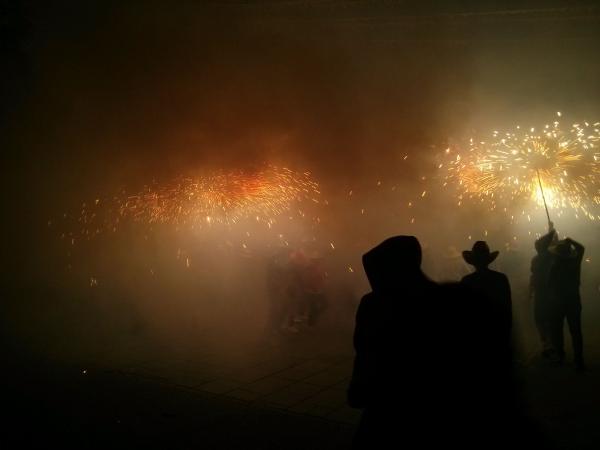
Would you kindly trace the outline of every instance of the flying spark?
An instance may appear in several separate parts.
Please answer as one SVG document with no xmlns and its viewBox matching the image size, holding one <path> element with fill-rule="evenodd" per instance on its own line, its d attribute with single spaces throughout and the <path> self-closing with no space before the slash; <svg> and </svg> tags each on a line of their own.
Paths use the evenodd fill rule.
<svg viewBox="0 0 600 450">
<path fill-rule="evenodd" d="M 267 166 L 260 170 L 251 172 L 238 171 L 232 172 L 220 172 L 194 177 L 179 177 L 166 183 L 154 183 L 143 188 L 140 192 L 132 193 L 121 191 L 119 195 L 83 204 L 77 220 L 79 229 L 69 233 L 73 245 L 76 237 L 90 238 L 101 233 L 116 232 L 123 223 L 128 221 L 145 225 L 150 228 L 157 224 L 170 225 L 179 230 L 184 227 L 199 229 L 221 225 L 230 227 L 250 220 L 266 224 L 269 229 L 281 215 L 291 218 L 297 214 L 303 219 L 305 211 L 294 208 L 302 203 L 321 204 L 318 183 L 311 179 L 310 173 L 299 173 L 287 168 Z"/>
<path fill-rule="evenodd" d="M 558 120 L 549 125 L 538 128 L 530 128 L 531 132 L 522 131 L 518 126 L 516 131 L 502 133 L 494 131 L 491 138 L 483 140 L 472 138 L 467 149 L 446 151 L 444 157 L 447 163 L 443 178 L 444 183 L 453 183 L 457 189 L 458 204 L 468 200 L 485 204 L 492 210 L 519 207 L 532 201 L 538 205 L 543 205 L 544 195 L 549 208 L 561 211 L 569 209 L 592 220 L 600 219 L 592 210 L 600 204 L 600 123 L 574 124 L 566 130 L 561 129 Z"/>
</svg>

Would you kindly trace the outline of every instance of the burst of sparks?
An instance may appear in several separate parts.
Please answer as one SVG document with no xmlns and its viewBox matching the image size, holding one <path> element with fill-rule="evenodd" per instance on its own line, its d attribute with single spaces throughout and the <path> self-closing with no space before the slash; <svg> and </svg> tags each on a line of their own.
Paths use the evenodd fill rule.
<svg viewBox="0 0 600 450">
<path fill-rule="evenodd" d="M 172 225 L 177 228 L 188 226 L 193 229 L 222 225 L 231 226 L 244 221 L 252 221 L 264 223 L 270 228 L 281 215 L 305 217 L 304 211 L 294 208 L 305 203 L 320 203 L 320 194 L 318 184 L 312 180 L 310 173 L 299 173 L 287 168 L 269 166 L 254 172 L 222 172 L 196 177 L 181 177 L 164 184 L 154 183 L 146 187 L 140 192 L 131 195 L 124 191 L 118 196 L 108 199 L 97 199 L 93 202 L 83 204 L 78 220 L 82 237 L 88 237 L 108 231 L 116 231 L 122 222 L 131 221 L 147 225 L 160 224 Z"/>
<path fill-rule="evenodd" d="M 593 211 L 593 207 L 600 204 L 600 121 L 593 124 L 586 122 L 574 124 L 564 131 L 557 120 L 540 129 L 532 128 L 527 131 L 518 126 L 514 132 L 493 132 L 489 139 L 471 139 L 467 150 L 462 151 L 454 149 L 445 151 L 446 169 L 443 183 L 454 183 L 457 188 L 457 203 L 459 207 L 465 200 L 478 201 L 488 205 L 491 210 L 499 208 L 510 209 L 532 199 L 537 205 L 543 205 L 541 183 L 548 207 L 560 211 L 570 209 L 592 220 L 600 219 Z"/>
</svg>

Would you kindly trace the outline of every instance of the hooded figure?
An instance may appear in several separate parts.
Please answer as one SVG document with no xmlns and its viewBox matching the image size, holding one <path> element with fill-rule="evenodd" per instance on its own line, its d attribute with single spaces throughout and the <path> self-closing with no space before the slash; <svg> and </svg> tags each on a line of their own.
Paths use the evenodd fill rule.
<svg viewBox="0 0 600 450">
<path fill-rule="evenodd" d="M 551 341 L 552 327 L 552 301 L 550 293 L 550 270 L 552 266 L 554 258 L 553 254 L 548 250 L 557 237 L 556 232 L 551 224 L 548 233 L 535 241 L 535 248 L 537 253 L 533 258 L 531 262 L 530 291 L 530 296 L 533 300 L 534 318 L 536 326 L 542 345 L 542 355 L 549 358 L 552 354 L 552 345 Z"/>
<path fill-rule="evenodd" d="M 394 447 L 394 441 L 412 442 L 416 438 L 424 446 L 454 441 L 463 444 L 465 439 L 475 439 L 473 432 L 465 433 L 464 423 L 476 424 L 469 429 L 483 429 L 477 417 L 485 417 L 489 424 L 489 412 L 501 410 L 496 402 L 486 395 L 492 385 L 494 392 L 504 392 L 497 378 L 505 375 L 495 367 L 487 367 L 488 356 L 495 351 L 488 344 L 487 333 L 496 333 L 488 325 L 481 309 L 483 302 L 477 302 L 467 289 L 457 283 L 441 286 L 431 281 L 421 270 L 421 246 L 414 236 L 396 236 L 385 241 L 363 256 L 363 266 L 373 290 L 362 298 L 357 312 L 354 338 L 355 356 L 353 372 L 348 392 L 349 405 L 364 410 L 355 438 L 356 448 L 375 448 Z"/>
<path fill-rule="evenodd" d="M 493 308 L 495 315 L 500 322 L 500 326 L 505 330 L 505 338 L 510 341 L 510 331 L 512 327 L 512 309 L 511 290 L 509 281 L 505 274 L 492 270 L 488 267 L 497 257 L 499 253 L 498 251 L 491 252 L 485 241 L 477 241 L 473 246 L 471 251 L 463 251 L 463 258 L 469 264 L 475 267 L 475 272 L 463 277 L 461 283 L 467 286 L 477 295 L 485 301 L 489 302 L 491 308 Z"/>
</svg>

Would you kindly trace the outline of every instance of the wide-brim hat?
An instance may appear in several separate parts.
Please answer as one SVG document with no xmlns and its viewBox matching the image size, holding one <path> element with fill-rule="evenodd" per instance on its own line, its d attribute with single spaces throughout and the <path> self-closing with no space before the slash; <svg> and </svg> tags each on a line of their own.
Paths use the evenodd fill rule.
<svg viewBox="0 0 600 450">
<path fill-rule="evenodd" d="M 484 265 L 488 265 L 496 259 L 499 254 L 499 251 L 490 252 L 489 247 L 485 241 L 478 241 L 474 243 L 471 251 L 466 250 L 461 253 L 464 259 L 468 264 L 476 266 Z"/>
</svg>

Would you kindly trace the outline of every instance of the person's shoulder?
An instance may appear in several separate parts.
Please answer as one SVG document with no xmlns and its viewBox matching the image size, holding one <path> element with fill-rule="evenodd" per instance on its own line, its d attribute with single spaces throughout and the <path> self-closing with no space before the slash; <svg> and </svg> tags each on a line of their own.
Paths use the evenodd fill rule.
<svg viewBox="0 0 600 450">
<path fill-rule="evenodd" d="M 360 301 L 360 304 L 368 304 L 373 302 L 374 300 L 375 295 L 373 292 L 369 292 L 362 297 Z"/>
<path fill-rule="evenodd" d="M 505 273 L 494 270 L 491 270 L 490 272 L 495 278 L 504 280 L 508 280 L 508 278 L 506 274 Z"/>
<path fill-rule="evenodd" d="M 364 295 L 360 301 L 356 313 L 356 318 L 358 322 L 364 323 L 365 321 L 369 321 L 380 314 L 381 306 L 380 308 L 381 303 L 380 300 L 376 294 L 371 292 Z"/>
<path fill-rule="evenodd" d="M 369 292 L 362 297 L 359 303 L 358 310 L 359 314 L 362 311 L 367 310 L 372 308 L 374 303 L 376 302 L 376 296 L 373 292 Z"/>
<path fill-rule="evenodd" d="M 476 289 L 468 282 L 448 282 L 440 284 L 440 288 L 438 297 L 440 301 L 437 303 L 440 307 L 440 313 L 448 318 L 459 316 L 468 313 L 477 300 Z"/>
<path fill-rule="evenodd" d="M 460 283 L 462 283 L 469 282 L 478 277 L 477 272 L 472 272 L 462 277 L 462 278 L 460 281 Z M 448 284 L 452 284 L 450 283 L 445 283 Z M 460 284 L 459 283 L 455 283 L 458 284 Z"/>
<path fill-rule="evenodd" d="M 466 292 L 471 292 L 472 288 L 468 285 L 468 281 L 472 278 L 466 278 L 470 275 L 466 275 L 460 282 L 446 282 L 439 284 L 438 288 L 438 292 L 443 295 L 451 297 L 455 295 L 462 295 Z M 467 284 L 464 283 L 467 282 Z"/>
</svg>

